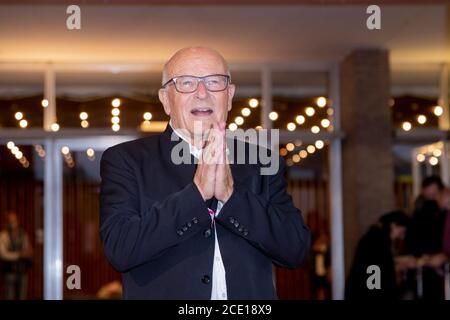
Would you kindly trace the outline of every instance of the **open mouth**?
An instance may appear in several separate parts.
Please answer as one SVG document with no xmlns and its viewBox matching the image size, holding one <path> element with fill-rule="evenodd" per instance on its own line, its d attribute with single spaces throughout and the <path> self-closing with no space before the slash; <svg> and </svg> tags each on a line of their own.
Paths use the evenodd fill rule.
<svg viewBox="0 0 450 320">
<path fill-rule="evenodd" d="M 195 116 L 208 116 L 212 114 L 213 112 L 214 111 L 210 108 L 206 107 L 204 108 L 195 108 L 191 110 L 191 114 L 193 114 Z"/>
</svg>

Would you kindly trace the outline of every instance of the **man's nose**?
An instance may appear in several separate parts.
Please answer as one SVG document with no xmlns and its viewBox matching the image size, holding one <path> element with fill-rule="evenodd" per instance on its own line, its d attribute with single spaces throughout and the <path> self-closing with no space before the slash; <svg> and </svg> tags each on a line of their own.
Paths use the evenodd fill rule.
<svg viewBox="0 0 450 320">
<path fill-rule="evenodd" d="M 203 98 L 207 96 L 208 92 L 205 85 L 203 81 L 199 81 L 198 86 L 196 92 L 196 96 L 200 97 L 198 98 Z"/>
</svg>

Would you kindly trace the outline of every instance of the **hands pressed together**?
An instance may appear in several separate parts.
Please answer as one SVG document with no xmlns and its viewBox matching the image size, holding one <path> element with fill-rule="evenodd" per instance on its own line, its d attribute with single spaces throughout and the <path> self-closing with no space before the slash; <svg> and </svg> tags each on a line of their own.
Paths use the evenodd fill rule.
<svg viewBox="0 0 450 320">
<path fill-rule="evenodd" d="M 205 201 L 213 197 L 225 204 L 233 193 L 233 180 L 227 156 L 226 150 L 227 146 L 226 141 L 225 121 L 218 123 L 214 123 L 209 132 L 208 137 L 204 143 L 198 166 L 193 180 Z"/>
</svg>

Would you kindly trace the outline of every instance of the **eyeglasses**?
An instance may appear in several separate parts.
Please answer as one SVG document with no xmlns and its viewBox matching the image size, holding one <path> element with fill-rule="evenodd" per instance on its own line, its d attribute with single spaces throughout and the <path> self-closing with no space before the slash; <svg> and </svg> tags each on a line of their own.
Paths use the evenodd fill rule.
<svg viewBox="0 0 450 320">
<path fill-rule="evenodd" d="M 167 81 L 162 87 L 163 89 L 172 82 L 175 86 L 176 90 L 181 93 L 191 93 L 197 90 L 199 82 L 202 81 L 208 91 L 215 92 L 222 91 L 226 89 L 230 81 L 230 76 L 228 75 L 216 74 L 201 77 L 186 75 L 175 77 Z"/>
</svg>

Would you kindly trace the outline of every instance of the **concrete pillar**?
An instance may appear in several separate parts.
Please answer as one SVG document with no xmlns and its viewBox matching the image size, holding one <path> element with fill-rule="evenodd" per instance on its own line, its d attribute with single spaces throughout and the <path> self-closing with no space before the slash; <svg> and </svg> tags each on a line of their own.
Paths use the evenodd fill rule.
<svg viewBox="0 0 450 320">
<path fill-rule="evenodd" d="M 379 49 L 361 49 L 353 51 L 340 64 L 341 119 L 342 129 L 346 135 L 342 145 L 344 231 L 345 257 L 345 269 L 348 274 L 358 240 L 367 230 L 370 225 L 376 222 L 380 215 L 394 208 L 394 175 L 392 150 L 393 138 L 391 111 L 388 104 L 390 96 L 390 77 L 388 51 Z"/>
</svg>

